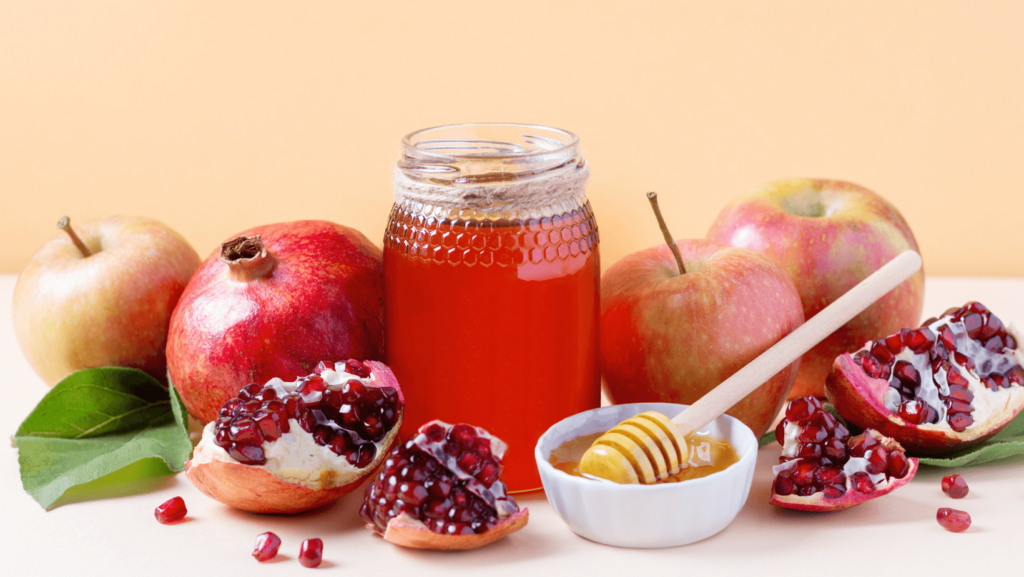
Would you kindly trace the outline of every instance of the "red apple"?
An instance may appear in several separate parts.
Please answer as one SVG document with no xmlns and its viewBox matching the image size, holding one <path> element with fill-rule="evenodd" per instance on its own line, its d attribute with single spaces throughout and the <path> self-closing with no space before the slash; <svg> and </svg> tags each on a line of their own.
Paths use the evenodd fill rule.
<svg viewBox="0 0 1024 577">
<path fill-rule="evenodd" d="M 686 272 L 682 275 L 667 244 L 628 255 L 607 270 L 601 280 L 600 354 L 605 390 L 612 403 L 651 402 L 693 403 L 804 322 L 802 308 L 794 283 L 782 269 L 760 253 L 702 240 L 676 240 Z M 799 360 L 785 368 L 727 412 L 750 426 L 758 438 L 767 430 L 785 401 L 798 371 Z"/>
<path fill-rule="evenodd" d="M 816 179 L 789 179 L 773 182 L 734 201 L 723 210 L 712 225 L 706 238 L 734 246 L 753 249 L 772 257 L 790 276 L 798 288 L 806 319 L 811 317 L 904 250 L 920 251 L 911 230 L 896 208 L 874 192 L 850 182 Z M 835 359 L 843 353 L 856 351 L 869 341 L 919 323 L 923 304 L 923 269 L 889 293 L 804 355 L 791 397 L 824 396 L 824 383 Z"/>
<path fill-rule="evenodd" d="M 326 221 L 307 220 L 266 225 L 246 230 L 211 253 L 189 283 L 171 319 L 167 350 L 169 374 L 190 415 L 205 423 L 217 418 L 221 406 L 249 383 L 263 384 L 276 376 L 287 380 L 312 373 L 319 362 L 350 358 L 380 360 L 383 356 L 383 252 L 356 230 Z"/>
<path fill-rule="evenodd" d="M 72 372 L 80 369 L 107 366 L 124 366 L 142 369 L 161 381 L 166 382 L 165 348 L 170 316 L 191 275 L 199 265 L 199 256 L 186 240 L 160 222 L 142 217 L 115 216 L 76 224 L 74 232 L 90 256 L 86 256 L 68 233 L 59 232 L 36 251 L 19 277 L 13 299 L 13 323 L 20 346 L 30 364 L 48 385 L 52 386 Z"/>
</svg>

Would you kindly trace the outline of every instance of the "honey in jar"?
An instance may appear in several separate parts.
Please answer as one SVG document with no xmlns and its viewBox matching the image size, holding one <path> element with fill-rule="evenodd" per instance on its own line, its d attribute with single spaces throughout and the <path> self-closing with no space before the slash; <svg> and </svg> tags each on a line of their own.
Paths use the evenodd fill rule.
<svg viewBox="0 0 1024 577">
<path fill-rule="evenodd" d="M 539 437 L 551 425 L 568 416 L 599 406 L 598 329 L 600 274 L 597 225 L 584 191 L 589 169 L 580 152 L 578 138 L 569 132 L 545 127 L 503 124 L 444 126 L 407 135 L 395 175 L 395 200 L 384 243 L 386 357 L 402 387 L 406 402 L 402 433 L 407 439 L 429 419 L 467 423 L 484 428 L 510 445 L 503 461 L 503 479 L 511 492 L 541 488 L 532 451 Z"/>
</svg>

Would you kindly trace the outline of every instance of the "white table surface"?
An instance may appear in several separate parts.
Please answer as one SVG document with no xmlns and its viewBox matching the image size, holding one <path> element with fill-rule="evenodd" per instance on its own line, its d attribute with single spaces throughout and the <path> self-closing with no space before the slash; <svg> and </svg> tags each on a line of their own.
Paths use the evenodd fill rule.
<svg viewBox="0 0 1024 577">
<path fill-rule="evenodd" d="M 541 496 L 519 500 L 530 509 L 530 522 L 523 531 L 482 550 L 458 553 L 412 551 L 390 545 L 364 529 L 357 513 L 362 497 L 361 489 L 326 509 L 294 516 L 262 516 L 233 510 L 201 495 L 183 475 L 156 476 L 140 481 L 112 483 L 62 499 L 52 511 L 44 511 L 21 487 L 15 448 L 0 450 L 0 559 L 3 575 L 240 575 L 242 570 L 254 575 L 307 574 L 295 559 L 302 539 L 319 536 L 324 542 L 324 562 L 318 570 L 347 575 L 386 576 L 563 574 L 568 575 L 624 575 L 645 567 L 678 575 L 771 575 L 842 574 L 874 567 L 878 574 L 896 571 L 912 574 L 959 575 L 984 567 L 1019 568 L 1024 510 L 1024 458 L 1016 457 L 960 471 L 970 485 L 970 494 L 963 500 L 951 500 L 940 491 L 940 478 L 950 471 L 924 467 L 910 484 L 886 497 L 837 513 L 809 514 L 784 510 L 768 505 L 772 465 L 778 461 L 778 445 L 761 449 L 750 497 L 735 521 L 721 533 L 693 545 L 661 550 L 627 550 L 595 544 L 571 533 Z M 16 276 L 0 274 L 0 366 L 3 370 L 3 401 L 0 405 L 0 432 L 10 436 L 48 389 L 29 367 L 19 351 L 12 328 L 10 305 Z M 1006 320 L 1024 326 L 1024 279 L 928 278 L 926 284 L 925 317 L 978 299 Z M 256 535 L 269 529 L 283 538 L 281 553 L 274 563 L 258 564 L 250 556 Z M 974 525 L 964 534 L 947 533 L 934 521 L 938 507 L 956 507 L 970 512 Z M 189 520 L 171 527 L 154 521 L 153 507 L 180 494 L 189 508 Z"/>
</svg>

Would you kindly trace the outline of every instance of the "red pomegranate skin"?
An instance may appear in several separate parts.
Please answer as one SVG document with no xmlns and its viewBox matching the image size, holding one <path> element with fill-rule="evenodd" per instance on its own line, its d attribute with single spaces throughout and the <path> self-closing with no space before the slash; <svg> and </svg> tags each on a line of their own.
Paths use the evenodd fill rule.
<svg viewBox="0 0 1024 577">
<path fill-rule="evenodd" d="M 221 248 L 216 249 L 202 264 L 185 289 L 171 318 L 167 350 L 169 375 L 190 414 L 204 423 L 214 420 L 220 407 L 248 383 L 263 383 L 276 376 L 288 380 L 311 373 L 321 360 L 343 358 L 383 360 L 383 276 L 382 251 L 356 230 L 330 222 L 310 220 L 273 224 L 251 228 L 230 238 L 259 236 L 275 264 L 270 271 L 244 280 L 221 257 Z"/>
<path fill-rule="evenodd" d="M 857 184 L 835 180 L 794 178 L 770 183 L 734 201 L 723 209 L 709 230 L 707 238 L 735 246 L 756 250 L 775 260 L 792 278 L 799 292 L 806 319 L 810 319 L 825 307 L 904 250 L 920 251 L 910 227 L 895 207 L 879 195 Z M 858 349 L 866 342 L 919 323 L 923 306 L 924 274 L 923 269 L 881 298 L 803 356 L 796 381 L 789 396 L 793 398 L 811 395 L 824 397 L 824 380 L 837 356 Z"/>
</svg>

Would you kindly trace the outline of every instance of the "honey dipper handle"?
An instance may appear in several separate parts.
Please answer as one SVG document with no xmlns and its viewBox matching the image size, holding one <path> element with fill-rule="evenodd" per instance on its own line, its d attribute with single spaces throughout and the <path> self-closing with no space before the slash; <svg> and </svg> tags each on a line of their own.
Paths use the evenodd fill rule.
<svg viewBox="0 0 1024 577">
<path fill-rule="evenodd" d="M 686 433 L 700 430 L 726 411 L 743 398 L 869 306 L 918 271 L 923 263 L 920 256 L 916 251 L 908 250 L 900 254 L 738 371 L 677 416 L 672 421 Z"/>
</svg>

